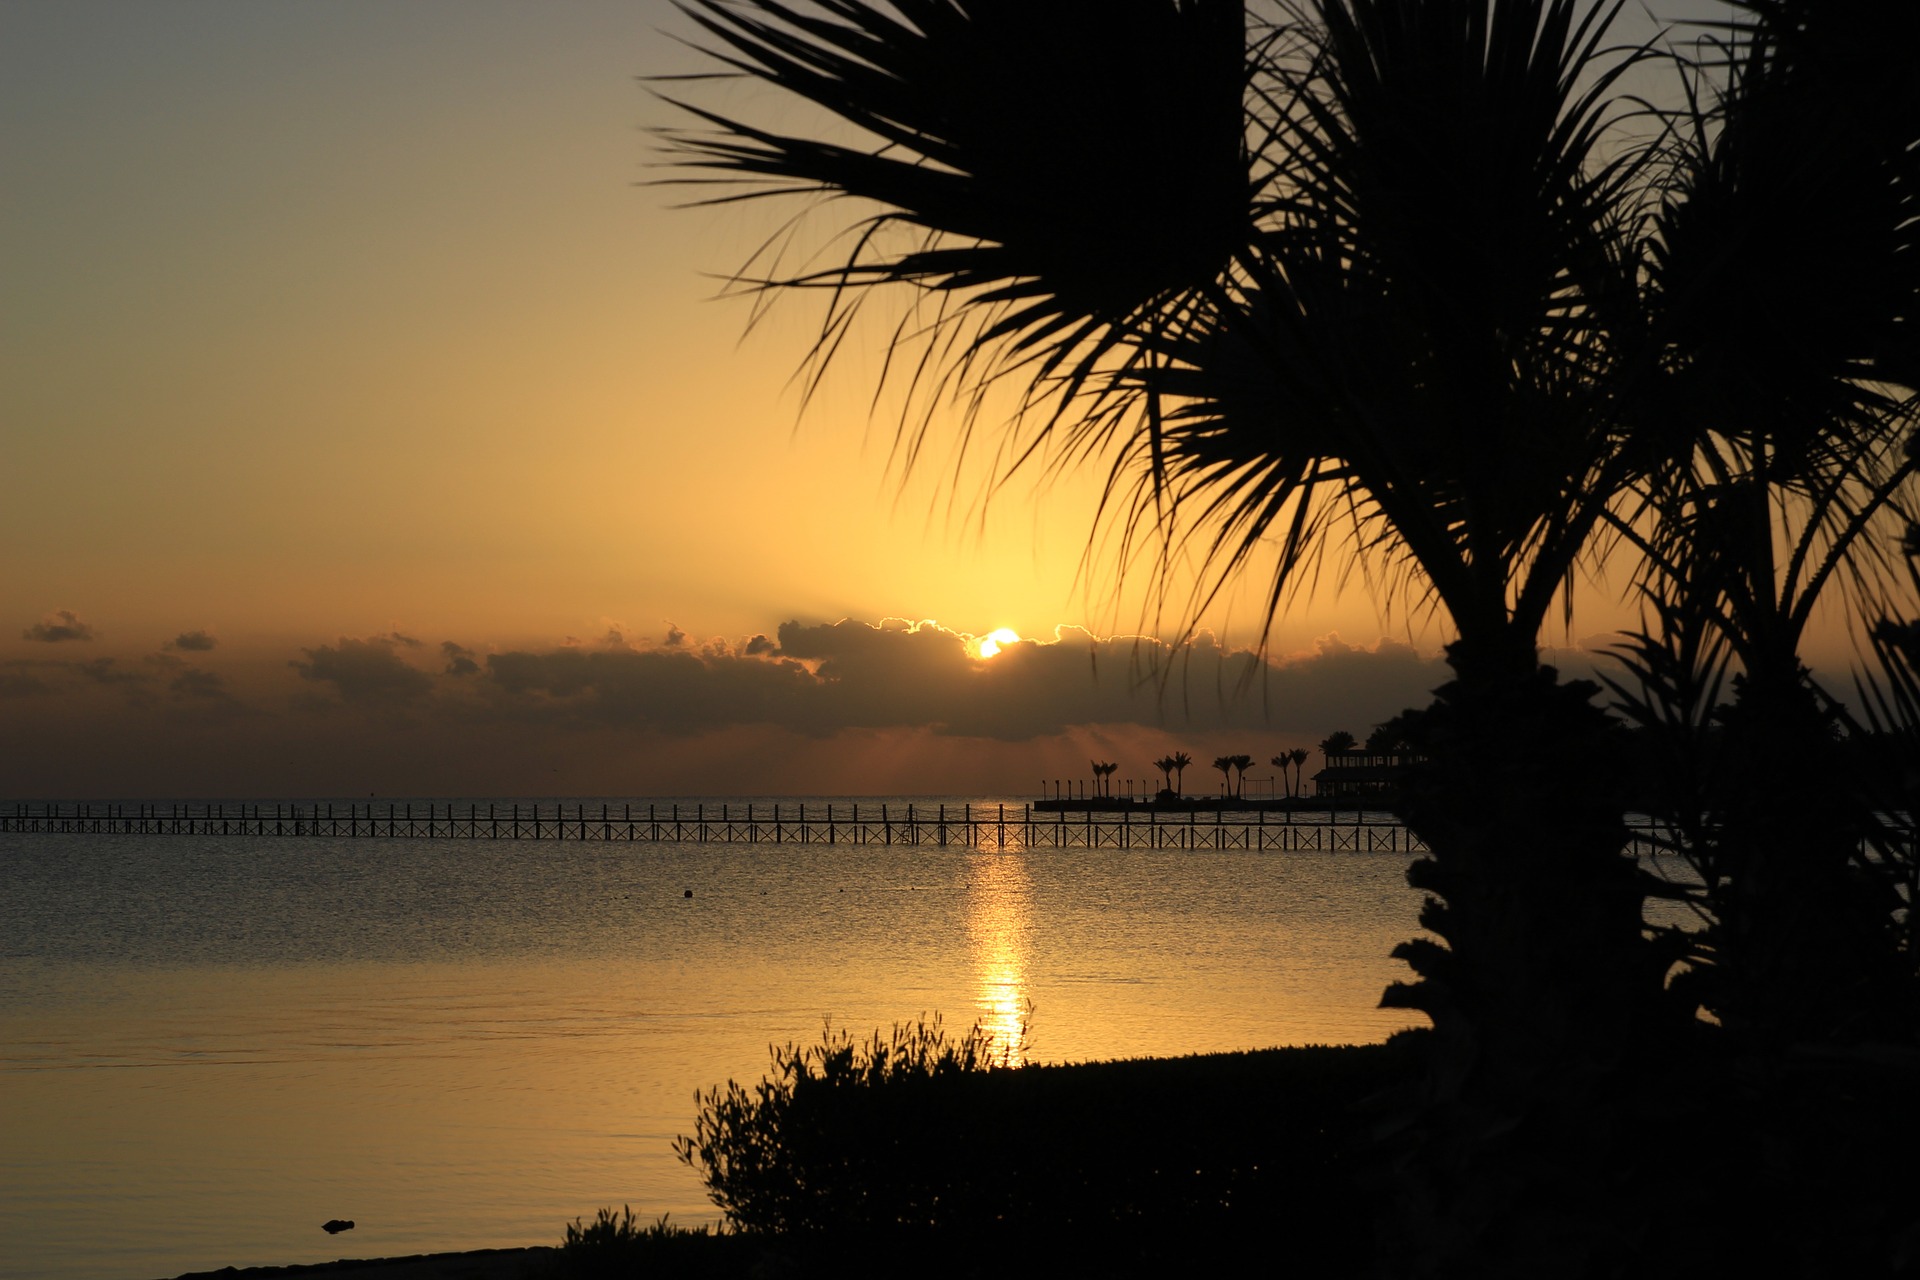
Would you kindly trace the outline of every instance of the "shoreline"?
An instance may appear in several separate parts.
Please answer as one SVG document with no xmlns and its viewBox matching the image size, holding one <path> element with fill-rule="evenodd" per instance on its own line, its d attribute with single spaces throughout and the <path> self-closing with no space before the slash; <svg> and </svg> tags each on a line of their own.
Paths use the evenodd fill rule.
<svg viewBox="0 0 1920 1280">
<path fill-rule="evenodd" d="M 557 1246 L 526 1246 L 375 1258 L 343 1258 L 330 1262 L 275 1266 L 231 1267 L 185 1273 L 170 1280 L 241 1280 L 247 1278 L 354 1276 L 367 1280 L 525 1280 L 552 1275 L 556 1269 L 560 1251 Z"/>
</svg>

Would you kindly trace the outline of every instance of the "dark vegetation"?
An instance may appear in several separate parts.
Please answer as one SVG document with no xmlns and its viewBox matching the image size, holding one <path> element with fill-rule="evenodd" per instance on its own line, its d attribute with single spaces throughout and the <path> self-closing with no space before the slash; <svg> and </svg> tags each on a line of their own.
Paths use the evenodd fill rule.
<svg viewBox="0 0 1920 1280">
<path fill-rule="evenodd" d="M 762 1266 L 767 1254 L 760 1241 L 748 1233 L 676 1226 L 664 1216 L 643 1226 L 628 1205 L 617 1215 L 609 1207 L 599 1210 L 593 1222 L 584 1224 L 578 1219 L 566 1228 L 558 1259 L 557 1273 L 572 1280 L 611 1280 L 615 1277 L 664 1276 L 700 1280 L 710 1277 L 746 1277 Z"/>
<path fill-rule="evenodd" d="M 947 1042 L 919 1026 L 857 1044 L 843 1037 L 774 1052 L 772 1074 L 751 1089 L 733 1082 L 703 1098 L 694 1134 L 679 1145 L 727 1215 L 721 1230 L 638 1223 L 630 1211 L 567 1228 L 562 1273 L 573 1276 L 800 1277 L 841 1275 L 851 1259 L 905 1259 L 923 1276 L 1182 1276 L 1257 1270 L 1320 1277 L 1367 1277 L 1404 1265 L 1395 1115 L 1422 1092 L 1431 1035 L 1405 1032 L 1383 1045 L 1299 1048 L 1064 1066 L 1006 1067 L 977 1035 Z M 1639 1276 L 1912 1274 L 1920 1246 L 1908 1157 L 1920 1135 L 1909 1066 L 1896 1055 L 1861 1058 L 1807 1051 L 1776 1061 L 1729 1059 L 1703 1044 L 1677 1056 L 1648 1087 L 1635 1140 L 1672 1152 L 1658 1176 L 1604 1184 L 1551 1158 L 1534 1163 L 1530 1235 L 1505 1262 L 1543 1276 L 1585 1270 Z M 1598 1210 L 1614 1229 L 1569 1247 Z"/>
<path fill-rule="evenodd" d="M 878 295 L 906 304 L 882 333 L 905 399 L 900 455 L 911 466 L 948 399 L 972 438 L 999 392 L 1016 404 L 1000 448 L 1014 465 L 1099 466 L 1122 565 L 1202 565 L 1190 618 L 1236 573 L 1267 573 L 1272 615 L 1333 569 L 1360 573 L 1386 604 L 1435 612 L 1451 627 L 1450 681 L 1391 725 L 1409 755 L 1402 814 L 1432 851 L 1410 869 L 1430 937 L 1397 948 L 1410 973 L 1385 998 L 1432 1019 L 1416 1082 L 1382 1096 L 1363 1162 L 1379 1180 L 1376 1268 L 1390 1275 L 1637 1275 L 1754 1268 L 1810 1275 L 1908 1274 L 1920 1266 L 1914 1171 L 1879 1159 L 1910 1140 L 1920 1057 L 1913 824 L 1920 699 L 1915 475 L 1920 456 L 1920 7 L 1909 0 L 1737 0 L 1722 21 L 1634 50 L 1611 35 L 1617 4 L 1529 0 L 684 0 L 719 63 L 835 120 L 798 134 L 705 106 L 694 85 L 667 90 L 700 123 L 669 137 L 690 183 L 716 182 L 715 200 L 799 195 L 842 234 L 821 255 L 780 234 L 735 277 L 747 292 L 813 295 L 825 305 L 809 377 L 828 366 Z M 1541 628 L 1572 610 L 1569 583 L 1604 566 L 1643 603 L 1643 626 L 1620 644 L 1610 693 L 1540 663 Z M 1658 764 L 1640 783 L 1693 877 L 1668 884 L 1621 854 L 1634 746 Z M 1851 710 L 1809 675 L 1801 642 L 1823 603 L 1852 620 L 1862 656 Z M 1689 925 L 1651 928 L 1644 909 L 1656 897 L 1682 903 Z M 1176 795 L 1188 758 L 1157 762 Z M 1246 1095 L 1222 1094 L 1211 1115 L 1237 1116 Z"/>
<path fill-rule="evenodd" d="M 800 1239 L 934 1232 L 1043 1247 L 1051 1235 L 1074 1241 L 1077 1249 L 1102 1240 L 1144 1242 L 1171 1228 L 1183 1244 L 1301 1210 L 1336 1230 L 1365 1220 L 1357 1197 L 1335 1194 L 1335 1183 L 1352 1183 L 1346 1163 L 1360 1118 L 1354 1104 L 1407 1074 L 1414 1046 L 1284 1050 L 1063 1066 L 1006 1066 L 977 1033 L 950 1042 L 924 1024 L 860 1046 L 846 1039 L 776 1052 L 774 1075 L 750 1092 L 734 1084 L 705 1098 L 694 1136 L 680 1142 L 683 1158 L 700 1170 L 730 1224 Z"/>
<path fill-rule="evenodd" d="M 719 1267 L 779 1264 L 797 1274 L 836 1274 L 848 1257 L 910 1257 L 918 1275 L 1173 1274 L 1261 1255 L 1320 1274 L 1356 1274 L 1371 1252 L 1371 1220 L 1379 1196 L 1363 1183 L 1363 1135 L 1373 1118 L 1366 1101 L 1417 1077 L 1422 1041 L 1406 1035 L 1385 1046 L 1290 1049 L 1062 1066 L 1007 1066 L 977 1032 L 954 1040 L 923 1024 L 860 1044 L 842 1037 L 774 1052 L 773 1073 L 751 1089 L 733 1082 L 703 1098 L 695 1134 L 679 1144 L 726 1214 L 727 1234 L 679 1244 L 663 1226 L 616 1233 L 619 1221 L 603 1210 L 601 1229 L 569 1230 L 567 1250 L 584 1268 L 646 1260 L 679 1266 L 672 1249 Z"/>
</svg>

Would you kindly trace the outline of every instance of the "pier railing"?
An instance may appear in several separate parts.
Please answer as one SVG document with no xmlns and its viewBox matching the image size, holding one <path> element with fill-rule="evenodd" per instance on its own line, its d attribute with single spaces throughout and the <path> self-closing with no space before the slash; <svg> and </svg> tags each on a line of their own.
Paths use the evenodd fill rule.
<svg viewBox="0 0 1920 1280">
<path fill-rule="evenodd" d="M 1387 814 L 1365 813 L 1302 816 L 1283 812 L 1035 812 L 1031 805 L 817 804 L 730 805 L 442 804 L 209 803 L 15 804 L 0 809 L 0 833 L 261 838 L 278 837 L 496 841 L 560 841 L 644 844 L 746 844 L 954 846 L 987 849 L 1141 848 L 1148 849 L 1398 852 L 1425 852 L 1419 837 Z M 1631 828 L 1629 851 L 1642 854 L 1671 848 L 1662 830 L 1647 824 Z"/>
</svg>

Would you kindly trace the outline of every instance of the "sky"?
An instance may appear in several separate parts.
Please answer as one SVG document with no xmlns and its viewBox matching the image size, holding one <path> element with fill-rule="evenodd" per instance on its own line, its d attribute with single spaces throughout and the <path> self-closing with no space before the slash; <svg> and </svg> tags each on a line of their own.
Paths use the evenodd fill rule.
<svg viewBox="0 0 1920 1280">
<path fill-rule="evenodd" d="M 1269 755 L 1418 705 L 1442 679 L 1439 627 L 1330 572 L 1262 638 L 1258 582 L 1195 618 L 1179 596 L 1158 616 L 1143 573 L 1095 536 L 1099 474 L 1032 468 L 991 492 L 993 440 L 957 462 L 943 445 L 903 474 L 889 410 L 872 405 L 878 348 L 853 349 L 803 411 L 796 377 L 816 316 L 803 304 L 779 304 L 760 321 L 720 284 L 779 223 L 773 210 L 680 208 L 653 131 L 680 122 L 645 79 L 695 68 L 690 24 L 665 2 L 0 0 L 0 745 L 0 797 L 928 793 L 1029 791 L 1101 757 L 1137 779 L 1164 753 Z M 1619 583 L 1595 583 L 1551 645 L 1569 668 L 1626 616 Z M 983 659 L 978 639 L 1005 627 L 1024 639 Z M 1169 649 L 1184 622 L 1198 624 L 1192 648 Z M 1814 655 L 1845 665 L 1835 632 Z"/>
</svg>

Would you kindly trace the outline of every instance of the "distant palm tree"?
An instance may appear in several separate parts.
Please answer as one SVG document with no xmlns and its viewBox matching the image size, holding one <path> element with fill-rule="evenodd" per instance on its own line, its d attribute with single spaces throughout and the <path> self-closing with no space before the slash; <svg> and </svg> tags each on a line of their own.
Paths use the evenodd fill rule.
<svg viewBox="0 0 1920 1280">
<path fill-rule="evenodd" d="M 1234 798 L 1244 798 L 1244 779 L 1246 770 L 1254 764 L 1254 759 L 1251 755 L 1243 754 L 1237 754 L 1228 758 L 1228 763 L 1235 771 Z"/>
<path fill-rule="evenodd" d="M 1301 771 L 1304 765 L 1310 758 L 1310 751 L 1305 748 L 1296 747 L 1287 751 L 1287 757 L 1294 767 L 1295 782 L 1300 794 L 1304 794 L 1304 781 Z"/>
<path fill-rule="evenodd" d="M 1319 743 L 1320 750 L 1330 758 L 1333 754 L 1352 750 L 1358 745 L 1357 740 L 1350 732 L 1342 730 L 1330 734 Z"/>
<path fill-rule="evenodd" d="M 1172 792 L 1174 788 L 1173 779 L 1173 772 L 1176 766 L 1175 759 L 1171 754 L 1153 762 L 1155 767 L 1163 772 L 1163 791 Z"/>
<path fill-rule="evenodd" d="M 1223 756 L 1214 759 L 1213 766 L 1223 774 L 1223 795 L 1231 795 L 1231 774 L 1233 763 L 1231 757 Z"/>
<path fill-rule="evenodd" d="M 1095 777 L 1097 794 L 1111 798 L 1111 789 L 1108 779 L 1117 769 L 1117 762 L 1090 762 L 1092 771 Z"/>
<path fill-rule="evenodd" d="M 1290 753 L 1284 753 L 1271 758 L 1270 763 L 1281 771 L 1282 781 L 1286 791 L 1286 797 L 1290 799 L 1294 797 L 1294 783 L 1290 773 L 1291 757 Z"/>
<path fill-rule="evenodd" d="M 1176 776 L 1174 786 L 1177 793 L 1183 793 L 1184 769 L 1193 763 L 1192 758 L 1183 751 L 1176 751 L 1170 758 L 1174 772 Z"/>
</svg>

